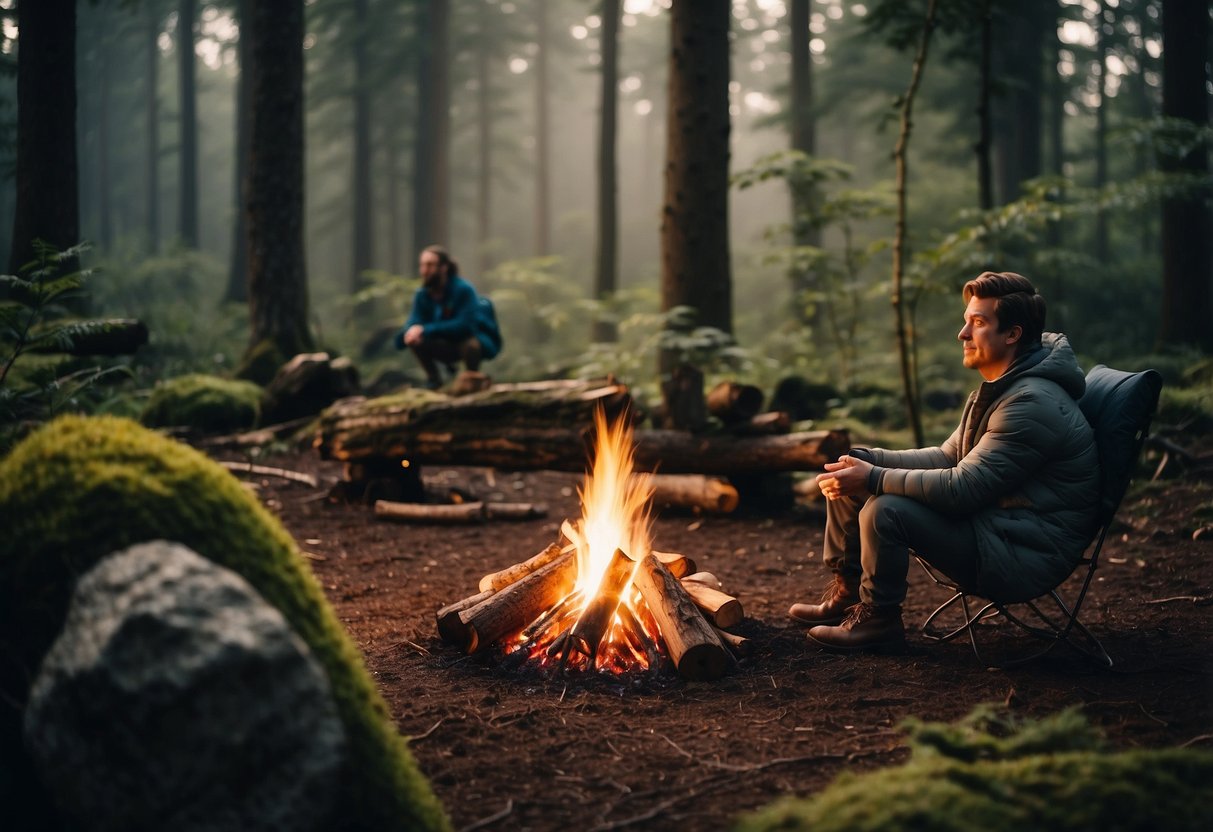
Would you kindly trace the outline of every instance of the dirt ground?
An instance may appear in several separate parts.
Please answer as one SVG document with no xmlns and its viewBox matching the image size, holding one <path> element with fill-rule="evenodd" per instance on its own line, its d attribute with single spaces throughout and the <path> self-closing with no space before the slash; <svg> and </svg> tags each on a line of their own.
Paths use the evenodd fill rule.
<svg viewBox="0 0 1213 832">
<path fill-rule="evenodd" d="M 439 495 L 454 487 L 480 499 L 543 502 L 549 511 L 544 519 L 461 526 L 407 525 L 376 520 L 368 506 L 330 504 L 324 497 L 340 466 L 302 451 L 257 461 L 320 476 L 320 489 L 273 477 L 246 477 L 303 548 L 338 614 L 361 649 L 400 728 L 458 829 L 727 829 L 735 817 L 785 794 L 805 795 L 825 787 L 838 773 L 896 765 L 908 756 L 899 724 L 905 719 L 954 720 L 982 702 L 1005 702 L 1024 715 L 1041 715 L 1078 704 L 1118 748 L 1213 744 L 1213 533 L 1192 539 L 1213 506 L 1213 484 L 1194 477 L 1175 477 L 1135 489 L 1108 544 L 1083 616 L 1116 661 L 1108 670 L 1064 647 L 1031 664 L 1010 670 L 987 670 L 964 642 L 931 645 L 915 627 L 946 595 L 913 566 L 905 613 L 910 643 L 902 655 L 833 655 L 813 647 L 784 614 L 791 601 L 816 599 L 829 578 L 821 562 L 823 514 L 804 510 L 705 517 L 667 512 L 655 520 L 655 548 L 686 553 L 742 601 L 747 616 L 739 629 L 757 649 L 719 682 L 686 682 L 673 675 L 625 680 L 540 675 L 501 667 L 494 656 L 466 656 L 437 638 L 434 611 L 475 592 L 481 575 L 527 558 L 558 538 L 560 520 L 579 516 L 578 475 L 553 472 L 510 473 L 478 468 L 426 468 L 426 492 Z"/>
</svg>

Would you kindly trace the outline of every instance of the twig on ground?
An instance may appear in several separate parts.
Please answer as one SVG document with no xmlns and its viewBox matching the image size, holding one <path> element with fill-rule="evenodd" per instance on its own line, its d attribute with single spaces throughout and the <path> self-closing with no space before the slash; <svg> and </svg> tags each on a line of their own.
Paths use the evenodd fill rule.
<svg viewBox="0 0 1213 832">
<path fill-rule="evenodd" d="M 462 828 L 459 832 L 468 832 L 488 826 L 508 816 L 513 811 L 513 800 L 508 798 L 505 807 L 500 811 L 491 815 L 474 822 Z"/>
<path fill-rule="evenodd" d="M 776 758 L 749 764 L 733 764 L 699 758 L 684 749 L 667 736 L 663 734 L 657 734 L 682 755 L 699 764 L 711 768 L 732 772 L 754 772 L 780 765 L 808 762 L 820 762 L 832 760 L 852 761 L 858 757 L 874 755 L 882 752 L 863 752 L 814 754 L 801 756 Z"/>
<path fill-rule="evenodd" d="M 1213 734 L 1203 734 L 1192 738 L 1179 745 L 1180 748 L 1184 748 L 1197 743 L 1213 739 Z"/>
<path fill-rule="evenodd" d="M 409 737 L 408 741 L 410 745 L 414 744 L 424 739 L 433 733 L 436 729 L 442 725 L 445 720 L 445 717 L 439 719 L 436 723 L 423 733 L 413 737 Z"/>
<path fill-rule="evenodd" d="M 1204 604 L 1213 601 L 1213 595 L 1201 595 L 1199 596 L 1174 596 L 1158 599 L 1149 600 L 1142 603 L 1149 605 L 1153 605 L 1184 601 L 1190 602 L 1196 605 Z"/>
<path fill-rule="evenodd" d="M 318 487 L 318 480 L 314 475 L 283 469 L 235 461 L 219 461 L 220 465 L 230 471 L 248 473 L 261 476 L 273 476 L 308 485 L 313 488 Z"/>
</svg>

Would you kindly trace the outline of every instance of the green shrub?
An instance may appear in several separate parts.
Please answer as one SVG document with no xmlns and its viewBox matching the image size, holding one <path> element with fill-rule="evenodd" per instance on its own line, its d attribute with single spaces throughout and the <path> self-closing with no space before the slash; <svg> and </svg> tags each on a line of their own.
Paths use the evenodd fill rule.
<svg viewBox="0 0 1213 832">
<path fill-rule="evenodd" d="M 348 737 L 350 759 L 338 809 L 345 827 L 360 830 L 442 829 L 448 825 L 441 808 L 419 771 L 360 658 L 287 532 L 230 474 L 200 453 L 122 418 L 69 416 L 58 419 L 29 436 L 0 463 L 0 514 L 5 532 L 0 538 L 0 692 L 5 702 L 25 703 L 34 673 L 61 628 L 75 580 L 103 556 L 144 540 L 175 540 L 243 576 L 284 615 L 327 672 Z M 7 706 L 0 715 L 0 740 L 20 735 L 21 710 Z M 9 806 L 6 815 L 45 815 L 49 806 Z"/>
<path fill-rule="evenodd" d="M 827 788 L 809 799 L 785 799 L 740 820 L 738 832 L 758 832 L 762 830 L 873 831 L 923 830 L 1007 832 L 1022 830 L 1204 830 L 1213 825 L 1213 754 L 1192 749 L 1106 751 L 1099 736 L 1074 709 L 1037 722 L 1022 723 L 984 707 L 958 725 L 910 723 L 912 757 L 903 765 L 861 775 L 843 774 Z"/>
<path fill-rule="evenodd" d="M 256 425 L 260 416 L 261 388 L 252 382 L 226 379 L 204 374 L 189 374 L 161 382 L 154 389 L 140 417 L 142 423 L 151 427 L 188 427 L 209 432 L 220 432 L 250 428 Z"/>
</svg>

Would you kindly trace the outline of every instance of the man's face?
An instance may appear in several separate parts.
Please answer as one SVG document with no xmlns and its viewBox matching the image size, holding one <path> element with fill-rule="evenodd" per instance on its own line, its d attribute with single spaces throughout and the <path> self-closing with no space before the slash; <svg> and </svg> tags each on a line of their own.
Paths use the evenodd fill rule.
<svg viewBox="0 0 1213 832">
<path fill-rule="evenodd" d="M 420 254 L 419 265 L 419 273 L 425 288 L 435 288 L 441 286 L 448 272 L 448 265 L 441 262 L 441 259 L 437 253 L 430 251 L 425 251 Z"/>
<path fill-rule="evenodd" d="M 1003 332 L 998 332 L 999 324 L 995 311 L 997 298 L 979 298 L 975 296 L 970 299 L 964 315 L 965 323 L 957 336 L 963 346 L 963 362 L 965 367 L 978 370 L 986 381 L 990 381 L 999 378 L 1012 363 L 1022 332 L 1020 326 L 1014 326 Z"/>
</svg>

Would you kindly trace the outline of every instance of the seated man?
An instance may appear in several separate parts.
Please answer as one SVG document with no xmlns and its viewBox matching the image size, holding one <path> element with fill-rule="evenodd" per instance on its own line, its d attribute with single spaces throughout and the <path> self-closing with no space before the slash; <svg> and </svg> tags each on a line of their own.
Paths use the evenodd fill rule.
<svg viewBox="0 0 1213 832">
<path fill-rule="evenodd" d="M 477 371 L 481 361 L 495 357 L 500 351 L 502 341 L 492 305 L 487 298 L 480 297 L 472 285 L 458 274 L 458 266 L 442 246 L 432 245 L 424 249 L 419 258 L 419 271 L 423 285 L 415 292 L 410 317 L 394 338 L 397 349 L 411 348 L 425 371 L 429 389 L 441 387 L 442 380 L 437 361 L 450 365 L 462 360 L 469 371 Z"/>
<path fill-rule="evenodd" d="M 1017 274 L 985 272 L 962 288 L 967 307 L 960 333 L 965 367 L 978 370 L 985 381 L 968 399 L 958 428 L 940 447 L 897 451 L 855 448 L 816 477 L 828 501 L 823 560 L 835 575 L 820 604 L 793 604 L 788 615 L 799 623 L 810 625 L 809 639 L 826 647 L 845 650 L 903 645 L 902 607 L 911 550 L 970 591 L 1006 602 L 1031 599 L 1064 581 L 1078 562 L 1095 529 L 1099 474 L 1093 433 L 1076 402 L 1085 390 L 1085 377 L 1064 334 L 1044 333 L 1045 302 L 1027 279 Z"/>
</svg>

